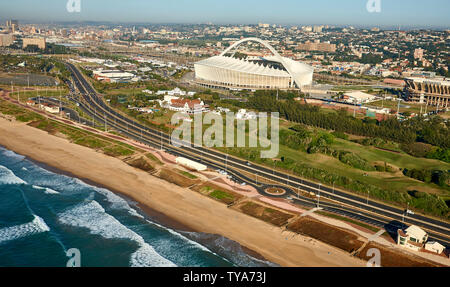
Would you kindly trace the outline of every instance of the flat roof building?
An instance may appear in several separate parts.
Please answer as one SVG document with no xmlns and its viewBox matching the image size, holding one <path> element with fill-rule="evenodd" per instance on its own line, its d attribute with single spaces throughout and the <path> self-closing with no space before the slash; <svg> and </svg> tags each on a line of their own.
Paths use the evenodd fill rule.
<svg viewBox="0 0 450 287">
<path fill-rule="evenodd" d="M 46 46 L 46 42 L 45 38 L 24 38 L 23 41 L 23 49 L 27 48 L 25 47 L 31 46 L 33 45 L 38 47 L 39 49 L 44 50 L 45 50 Z"/>
</svg>

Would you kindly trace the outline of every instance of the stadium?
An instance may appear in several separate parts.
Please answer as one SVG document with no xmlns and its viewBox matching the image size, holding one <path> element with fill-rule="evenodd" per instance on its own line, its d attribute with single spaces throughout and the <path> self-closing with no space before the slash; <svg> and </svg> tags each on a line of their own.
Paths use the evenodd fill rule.
<svg viewBox="0 0 450 287">
<path fill-rule="evenodd" d="M 313 68 L 309 65 L 281 56 L 269 43 L 257 38 L 246 38 L 235 43 L 222 52 L 219 56 L 215 56 L 198 62 L 194 64 L 195 72 L 195 79 L 198 84 L 211 88 L 240 89 L 250 90 L 265 89 L 280 89 L 284 90 L 295 89 L 301 89 L 305 86 L 311 85 L 313 76 Z M 254 42 L 259 43 L 269 50 L 272 54 L 271 56 L 259 57 L 248 57 L 244 59 L 235 57 L 236 49 L 242 44 L 247 42 Z"/>
</svg>

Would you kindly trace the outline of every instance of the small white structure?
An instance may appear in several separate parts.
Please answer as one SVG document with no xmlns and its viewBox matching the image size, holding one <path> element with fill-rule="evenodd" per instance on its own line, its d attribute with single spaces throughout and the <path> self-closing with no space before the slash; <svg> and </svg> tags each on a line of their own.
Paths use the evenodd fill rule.
<svg viewBox="0 0 450 287">
<path fill-rule="evenodd" d="M 45 103 L 41 104 L 40 104 L 39 108 L 42 109 L 47 112 L 50 113 L 54 114 L 58 114 L 60 111 L 59 107 L 57 106 Z"/>
<path fill-rule="evenodd" d="M 418 251 L 423 248 L 425 242 L 427 241 L 428 237 L 427 233 L 419 227 L 414 225 L 412 225 L 405 230 L 398 229 L 398 233 L 397 244 L 411 249 L 417 251 Z"/>
<path fill-rule="evenodd" d="M 425 244 L 425 249 L 432 252 L 439 254 L 442 254 L 444 252 L 445 248 L 443 245 L 435 241 L 430 241 Z"/>
<path fill-rule="evenodd" d="M 178 96 L 193 96 L 197 93 L 192 91 L 186 92 L 177 87 L 172 90 L 161 90 L 157 91 L 156 95 L 161 95 Z"/>
<path fill-rule="evenodd" d="M 194 161 L 188 159 L 183 157 L 180 157 L 176 158 L 176 163 L 191 169 L 198 171 L 205 171 L 207 168 L 208 167 L 204 165 Z"/>
<path fill-rule="evenodd" d="M 355 91 L 357 92 L 353 92 L 345 93 L 343 97 L 344 101 L 350 103 L 354 103 L 358 104 L 369 103 L 377 100 L 378 98 L 379 97 L 370 94 L 359 91 Z"/>
</svg>

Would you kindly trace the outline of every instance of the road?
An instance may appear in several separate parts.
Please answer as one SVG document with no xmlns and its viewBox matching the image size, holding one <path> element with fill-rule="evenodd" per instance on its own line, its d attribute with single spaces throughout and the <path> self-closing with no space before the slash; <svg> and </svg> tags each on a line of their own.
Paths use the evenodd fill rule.
<svg viewBox="0 0 450 287">
<path fill-rule="evenodd" d="M 71 72 L 75 86 L 80 93 L 79 104 L 82 110 L 99 122 L 106 122 L 107 126 L 112 127 L 123 134 L 154 148 L 162 149 L 176 156 L 182 156 L 205 164 L 212 168 L 225 170 L 232 176 L 257 188 L 259 192 L 263 192 L 261 184 L 243 175 L 240 170 L 274 181 L 284 186 L 289 186 L 290 190 L 284 197 L 291 197 L 294 202 L 309 206 L 317 206 L 317 200 L 297 194 L 297 189 L 313 193 L 328 200 L 319 204 L 326 210 L 367 222 L 374 225 L 389 229 L 395 229 L 402 226 L 402 222 L 420 226 L 429 233 L 430 239 L 434 239 L 450 247 L 450 224 L 441 220 L 418 214 L 405 214 L 405 210 L 361 196 L 349 193 L 283 173 L 266 167 L 254 164 L 248 165 L 247 161 L 224 154 L 217 151 L 201 147 L 173 147 L 169 135 L 143 125 L 114 110 L 102 100 L 76 67 L 68 63 L 67 66 Z"/>
</svg>

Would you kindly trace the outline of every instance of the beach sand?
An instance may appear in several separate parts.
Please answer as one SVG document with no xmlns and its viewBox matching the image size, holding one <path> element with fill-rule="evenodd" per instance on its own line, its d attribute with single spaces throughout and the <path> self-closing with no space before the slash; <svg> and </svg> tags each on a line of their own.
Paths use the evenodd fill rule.
<svg viewBox="0 0 450 287">
<path fill-rule="evenodd" d="M 86 179 L 120 193 L 138 202 L 144 212 L 148 212 L 152 215 L 159 214 L 159 218 L 165 218 L 166 222 L 171 221 L 171 225 L 182 229 L 186 229 L 213 234 L 218 234 L 240 243 L 244 247 L 256 252 L 268 260 L 283 266 L 365 266 L 364 262 L 349 255 L 345 252 L 312 239 L 287 231 L 283 231 L 279 228 L 229 208 L 225 205 L 191 190 L 179 187 L 130 166 L 118 159 L 107 156 L 85 147 L 70 143 L 68 140 L 50 135 L 46 132 L 33 128 L 22 123 L 6 120 L 0 117 L 0 145 L 34 160 L 71 174 L 82 179 Z"/>
</svg>

